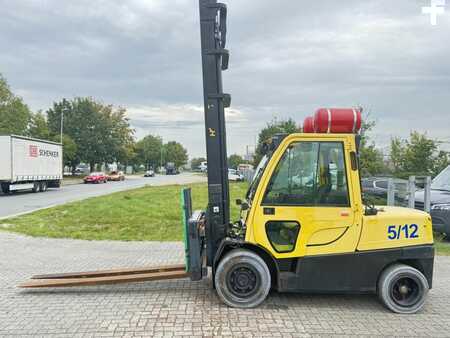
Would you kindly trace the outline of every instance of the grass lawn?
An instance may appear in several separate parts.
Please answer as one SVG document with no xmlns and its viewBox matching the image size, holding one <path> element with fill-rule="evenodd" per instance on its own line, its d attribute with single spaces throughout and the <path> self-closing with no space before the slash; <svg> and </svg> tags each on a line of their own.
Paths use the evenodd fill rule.
<svg viewBox="0 0 450 338">
<path fill-rule="evenodd" d="M 111 240 L 174 241 L 182 240 L 182 231 L 180 193 L 183 186 L 176 185 L 172 186 L 147 187 L 89 199 L 39 211 L 15 218 L 0 221 L 0 229 L 21 233 L 33 236 L 60 238 L 70 238 L 92 240 Z M 207 202 L 207 184 L 191 184 L 194 209 L 205 209 Z M 230 183 L 231 197 L 231 208 L 232 220 L 238 219 L 239 210 L 233 201 L 237 198 L 243 198 L 247 189 L 247 183 Z M 435 244 L 437 253 L 441 255 L 450 255 L 450 242 L 446 242 L 441 237 L 435 236 Z"/>
<path fill-rule="evenodd" d="M 435 241 L 435 247 L 437 254 L 442 255 L 450 256 L 450 242 L 446 240 L 444 240 L 442 236 L 438 235 L 435 235 L 434 239 Z"/>
<path fill-rule="evenodd" d="M 60 238 L 70 238 L 92 240 L 111 240 L 174 241 L 182 240 L 183 233 L 182 229 L 180 195 L 183 186 L 175 185 L 173 186 L 147 187 L 89 199 L 43 210 L 14 218 L 0 221 L 0 229 L 21 233 L 33 236 Z M 193 209 L 205 209 L 207 204 L 207 184 L 192 184 Z M 234 202 L 235 198 L 243 198 L 247 189 L 247 183 L 230 183 L 232 219 L 237 219 L 239 211 Z"/>
</svg>

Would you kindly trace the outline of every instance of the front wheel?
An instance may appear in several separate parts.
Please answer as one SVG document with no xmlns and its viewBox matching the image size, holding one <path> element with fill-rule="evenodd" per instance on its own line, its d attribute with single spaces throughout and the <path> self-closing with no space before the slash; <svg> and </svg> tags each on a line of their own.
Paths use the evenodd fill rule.
<svg viewBox="0 0 450 338">
<path fill-rule="evenodd" d="M 2 183 L 1 185 L 1 189 L 4 194 L 9 194 L 10 192 L 10 185 L 7 183 Z"/>
<path fill-rule="evenodd" d="M 378 295 L 381 301 L 387 308 L 396 313 L 405 314 L 410 314 L 418 312 L 424 305 L 429 289 L 429 285 L 427 280 L 423 274 L 418 270 L 410 266 L 403 264 L 395 264 L 385 269 L 382 273 L 378 282 Z"/>
<path fill-rule="evenodd" d="M 271 275 L 266 263 L 262 258 L 253 252 L 243 249 L 236 249 L 227 254 L 219 263 L 215 276 L 215 283 L 217 292 L 220 299 L 229 306 L 239 308 L 252 308 L 258 306 L 266 299 L 271 287 Z"/>
<path fill-rule="evenodd" d="M 39 192 L 40 190 L 40 183 L 38 182 L 34 182 L 33 185 L 32 192 L 35 193 Z"/>
</svg>

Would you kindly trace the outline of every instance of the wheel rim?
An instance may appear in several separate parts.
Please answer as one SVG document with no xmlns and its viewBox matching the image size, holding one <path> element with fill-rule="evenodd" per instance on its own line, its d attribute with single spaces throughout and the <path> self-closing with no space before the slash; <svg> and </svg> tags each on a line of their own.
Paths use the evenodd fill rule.
<svg viewBox="0 0 450 338">
<path fill-rule="evenodd" d="M 227 284 L 228 288 L 232 294 L 240 298 L 246 298 L 251 296 L 256 293 L 261 283 L 260 278 L 258 273 L 252 266 L 246 265 L 238 265 L 231 270 L 228 274 L 227 279 Z"/>
<path fill-rule="evenodd" d="M 420 301 L 422 293 L 422 288 L 420 283 L 418 279 L 413 276 L 401 276 L 393 281 L 391 289 L 391 297 L 394 302 L 398 305 L 404 307 L 410 307 L 414 305 Z"/>
</svg>

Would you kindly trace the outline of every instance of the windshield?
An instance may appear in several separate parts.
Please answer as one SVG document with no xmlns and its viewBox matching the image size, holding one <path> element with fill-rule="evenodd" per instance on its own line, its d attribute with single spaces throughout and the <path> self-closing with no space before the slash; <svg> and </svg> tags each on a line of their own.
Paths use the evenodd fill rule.
<svg viewBox="0 0 450 338">
<path fill-rule="evenodd" d="M 443 190 L 450 191 L 450 166 L 449 166 L 441 172 L 433 181 L 431 187 L 431 189 L 438 190 Z"/>
<path fill-rule="evenodd" d="M 255 172 L 254 176 L 246 195 L 247 200 L 250 201 L 253 199 L 254 195 L 259 184 L 259 182 L 261 178 L 265 168 L 268 162 L 269 158 L 267 155 L 264 155 L 256 169 Z"/>
</svg>

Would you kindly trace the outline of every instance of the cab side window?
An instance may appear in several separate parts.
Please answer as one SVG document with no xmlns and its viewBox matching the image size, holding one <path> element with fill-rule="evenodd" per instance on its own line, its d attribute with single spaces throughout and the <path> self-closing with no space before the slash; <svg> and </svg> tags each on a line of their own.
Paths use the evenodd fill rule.
<svg viewBox="0 0 450 338">
<path fill-rule="evenodd" d="M 343 143 L 339 142 L 300 142 L 291 144 L 284 154 L 273 174 L 266 190 L 263 202 L 264 205 L 286 205 L 309 206 L 349 206 L 349 201 L 346 170 L 345 164 Z"/>
</svg>

